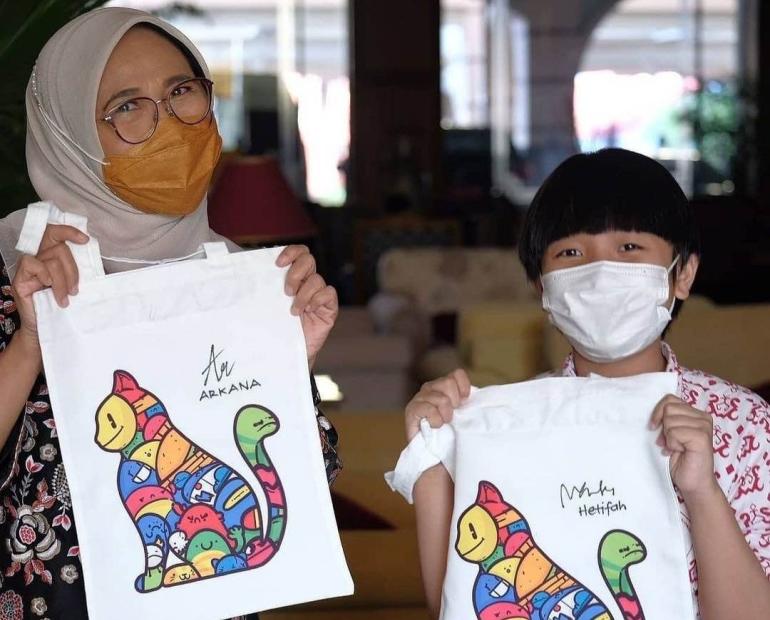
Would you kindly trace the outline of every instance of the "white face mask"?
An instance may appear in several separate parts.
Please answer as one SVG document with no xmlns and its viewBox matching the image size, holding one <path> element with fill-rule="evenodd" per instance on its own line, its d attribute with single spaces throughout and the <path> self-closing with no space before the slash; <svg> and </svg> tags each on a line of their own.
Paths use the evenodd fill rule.
<svg viewBox="0 0 770 620">
<path fill-rule="evenodd" d="M 657 339 L 670 321 L 675 301 L 667 308 L 669 293 L 669 274 L 679 259 L 678 255 L 669 268 L 648 264 L 602 261 L 554 271 L 542 276 L 543 293 L 542 302 L 551 322 L 568 340 L 579 353 L 589 360 L 600 363 L 622 360 L 643 350 Z"/>
</svg>

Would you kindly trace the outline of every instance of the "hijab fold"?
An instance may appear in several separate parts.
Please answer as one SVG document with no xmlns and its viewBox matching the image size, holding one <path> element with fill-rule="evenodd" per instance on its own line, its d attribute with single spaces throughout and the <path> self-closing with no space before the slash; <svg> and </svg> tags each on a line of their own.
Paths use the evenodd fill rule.
<svg viewBox="0 0 770 620">
<path fill-rule="evenodd" d="M 157 261 L 193 254 L 203 242 L 226 240 L 209 228 L 206 197 L 192 214 L 182 217 L 173 217 L 143 213 L 117 197 L 104 183 L 102 171 L 103 152 L 99 141 L 96 124 L 96 100 L 102 74 L 113 49 L 128 30 L 137 24 L 146 23 L 158 27 L 185 46 L 197 61 L 206 77 L 211 77 L 203 57 L 189 39 L 173 26 L 146 12 L 126 8 L 110 7 L 93 10 L 73 20 L 60 29 L 45 45 L 38 58 L 26 91 L 27 132 L 26 156 L 29 178 L 40 199 L 54 203 L 60 210 L 87 216 L 89 233 L 96 237 L 104 255 L 149 261 Z M 26 212 L 24 208 L 0 220 L 0 253 L 11 274 L 19 256 L 15 248 Z M 104 264 L 107 272 L 136 268 L 137 264 L 108 262 Z M 238 246 L 228 241 L 230 251 L 236 250 Z"/>
</svg>

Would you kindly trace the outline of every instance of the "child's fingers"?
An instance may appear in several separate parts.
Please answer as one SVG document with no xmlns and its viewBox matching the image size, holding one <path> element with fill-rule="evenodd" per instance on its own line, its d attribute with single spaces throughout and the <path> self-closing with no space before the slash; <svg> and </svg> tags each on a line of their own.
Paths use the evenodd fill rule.
<svg viewBox="0 0 770 620">
<path fill-rule="evenodd" d="M 670 394 L 663 397 L 654 408 L 650 421 L 649 426 L 652 430 L 659 427 L 668 408 L 677 403 L 681 403 L 680 399 L 673 395 Z"/>
<path fill-rule="evenodd" d="M 422 401 L 433 406 L 442 418 L 447 422 L 451 421 L 453 413 L 454 407 L 452 400 L 446 393 L 438 391 L 433 391 L 421 396 Z"/>
<path fill-rule="evenodd" d="M 424 419 L 428 420 L 429 423 L 432 428 L 438 428 L 442 427 L 445 423 L 445 421 L 441 415 L 435 412 L 427 414 Z"/>
<path fill-rule="evenodd" d="M 468 397 L 470 393 L 471 384 L 468 376 L 465 370 L 461 368 L 457 368 L 459 369 L 454 370 L 452 374 L 458 386 L 460 395 L 463 400 Z"/>
<path fill-rule="evenodd" d="M 678 427 L 697 429 L 704 433 L 708 432 L 709 436 L 711 435 L 712 425 L 710 419 L 705 419 L 700 416 L 677 413 L 666 415 L 663 420 L 663 427 L 664 433 Z"/>
<path fill-rule="evenodd" d="M 430 382 L 426 385 L 427 391 L 438 391 L 448 395 L 454 408 L 460 405 L 462 399 L 459 385 L 454 375 L 451 374 Z"/>
<path fill-rule="evenodd" d="M 708 443 L 704 441 L 704 434 L 702 429 L 685 426 L 678 426 L 665 432 L 666 448 L 675 452 L 683 452 L 689 450 L 703 449 L 708 448 L 710 451 L 710 440 Z"/>
</svg>

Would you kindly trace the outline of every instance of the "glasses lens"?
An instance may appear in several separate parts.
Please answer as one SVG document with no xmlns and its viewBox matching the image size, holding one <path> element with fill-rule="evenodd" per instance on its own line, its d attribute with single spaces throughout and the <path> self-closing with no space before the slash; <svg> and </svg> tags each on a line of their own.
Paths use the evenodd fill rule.
<svg viewBox="0 0 770 620">
<path fill-rule="evenodd" d="M 175 86 L 171 91 L 168 98 L 169 104 L 176 117 L 185 124 L 194 124 L 200 122 L 208 115 L 211 105 L 211 91 L 209 83 L 201 79 L 193 79 L 181 83 Z"/>
<path fill-rule="evenodd" d="M 109 112 L 113 125 L 122 139 L 130 143 L 139 143 L 145 140 L 153 133 L 156 123 L 157 107 L 151 99 L 145 98 L 137 98 L 126 101 Z"/>
</svg>

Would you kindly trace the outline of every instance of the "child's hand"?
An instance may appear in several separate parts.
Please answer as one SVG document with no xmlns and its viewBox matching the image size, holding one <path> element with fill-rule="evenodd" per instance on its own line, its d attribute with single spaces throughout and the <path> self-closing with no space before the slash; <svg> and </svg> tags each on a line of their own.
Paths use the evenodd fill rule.
<svg viewBox="0 0 770 620">
<path fill-rule="evenodd" d="M 671 455 L 670 468 L 672 479 L 685 500 L 696 495 L 704 495 L 718 488 L 714 473 L 713 450 L 713 423 L 710 415 L 694 408 L 675 396 L 667 395 L 655 407 L 650 424 L 651 428 L 660 428 L 661 431 L 656 443 L 663 448 L 664 454 Z"/>
<path fill-rule="evenodd" d="M 300 316 L 307 349 L 309 367 L 313 366 L 317 355 L 325 342 L 337 318 L 339 307 L 336 290 L 331 286 L 327 285 L 323 277 L 316 272 L 316 263 L 308 248 L 303 245 L 289 245 L 282 251 L 276 262 L 279 267 L 290 266 L 286 276 L 286 294 L 294 297 L 291 313 Z"/>
<path fill-rule="evenodd" d="M 462 369 L 457 369 L 444 377 L 425 383 L 420 390 L 406 406 L 405 417 L 407 440 L 410 441 L 419 431 L 421 419 L 426 418 L 433 428 L 437 428 L 450 421 L 451 421 L 453 412 L 470 393 L 471 384 L 466 372 Z"/>
<path fill-rule="evenodd" d="M 88 236 L 73 227 L 64 225 L 48 225 L 43 236 L 37 256 L 24 255 L 20 258 L 12 284 L 12 292 L 19 312 L 21 323 L 21 333 L 28 335 L 37 342 L 37 333 L 36 318 L 32 298 L 33 293 L 48 287 L 52 288 L 57 303 L 63 308 L 69 304 L 68 297 L 77 293 L 78 279 L 78 270 L 72 254 L 65 241 L 83 244 L 88 241 Z"/>
</svg>

